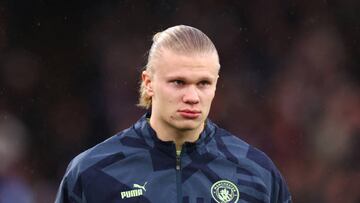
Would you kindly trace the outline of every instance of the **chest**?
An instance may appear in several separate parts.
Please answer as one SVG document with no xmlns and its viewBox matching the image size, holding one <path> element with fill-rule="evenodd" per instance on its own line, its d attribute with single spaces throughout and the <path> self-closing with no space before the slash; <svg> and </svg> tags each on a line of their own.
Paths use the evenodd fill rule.
<svg viewBox="0 0 360 203">
<path fill-rule="evenodd" d="M 227 202 L 225 203 L 238 202 L 251 202 L 248 198 L 254 196 L 258 199 L 267 200 L 267 190 L 260 178 L 242 172 L 237 165 L 230 162 L 211 155 L 199 156 L 193 157 L 184 155 L 178 158 L 169 156 L 158 156 L 155 160 L 150 154 L 138 156 L 132 156 L 102 168 L 94 168 L 82 174 L 82 178 L 87 181 L 82 184 L 83 189 L 87 202 L 117 202 L 122 203 L 141 202 L 162 203 L 160 202 L 175 203 Z"/>
</svg>

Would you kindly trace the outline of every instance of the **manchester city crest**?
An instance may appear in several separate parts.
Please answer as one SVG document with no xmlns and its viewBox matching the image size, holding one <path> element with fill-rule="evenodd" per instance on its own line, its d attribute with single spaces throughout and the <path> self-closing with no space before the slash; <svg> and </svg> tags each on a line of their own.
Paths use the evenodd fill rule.
<svg viewBox="0 0 360 203">
<path fill-rule="evenodd" d="M 214 200 L 218 203 L 237 203 L 239 199 L 239 191 L 236 185 L 233 183 L 229 181 L 225 180 L 220 180 L 213 184 L 211 188 L 211 194 Z"/>
</svg>

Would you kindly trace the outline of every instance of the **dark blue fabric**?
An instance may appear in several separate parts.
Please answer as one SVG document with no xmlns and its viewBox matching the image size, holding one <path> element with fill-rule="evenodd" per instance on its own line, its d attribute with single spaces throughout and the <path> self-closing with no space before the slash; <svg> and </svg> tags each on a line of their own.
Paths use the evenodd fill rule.
<svg viewBox="0 0 360 203">
<path fill-rule="evenodd" d="M 238 185 L 241 185 L 251 187 L 258 191 L 262 193 L 268 194 L 268 190 L 262 185 L 258 183 L 244 180 L 238 180 Z"/>
<path fill-rule="evenodd" d="M 216 202 L 212 197 L 211 187 L 219 181 L 228 181 L 235 185 L 239 192 L 239 201 L 255 203 L 267 202 L 276 203 L 282 202 L 287 203 L 291 202 L 289 191 L 280 173 L 271 161 L 265 154 L 224 130 L 218 127 L 208 119 L 205 128 L 195 143 L 184 143 L 180 160 L 182 166 L 180 171 L 176 170 L 176 148 L 174 142 L 165 142 L 157 138 L 156 133 L 151 127 L 148 121 L 150 115 L 146 114 L 130 128 L 125 130 L 77 156 L 71 163 L 63 180 L 57 196 L 56 203 L 129 203 L 133 202 L 152 203 L 178 203 L 178 198 L 184 203 L 195 203 Z M 138 191 L 142 192 L 123 199 L 120 192 Z M 180 177 L 181 183 L 177 182 L 177 173 Z M 182 193 L 177 194 L 178 190 Z"/>
<path fill-rule="evenodd" d="M 188 196 L 184 197 L 183 196 L 182 202 L 185 203 L 189 203 L 190 201 Z"/>
<path fill-rule="evenodd" d="M 189 155 L 192 161 L 190 164 L 183 168 L 182 178 L 182 182 L 184 182 L 189 178 L 195 173 L 198 171 L 200 171 L 213 183 L 220 179 L 218 175 L 208 167 L 208 163 L 212 161 L 217 158 L 212 154 L 208 153 L 201 155 L 195 151 Z"/>
<path fill-rule="evenodd" d="M 265 203 L 267 202 L 258 199 L 245 193 L 241 193 L 240 195 L 240 199 L 243 200 L 244 200 L 250 203 Z"/>
<path fill-rule="evenodd" d="M 238 164 L 238 160 L 228 149 L 223 141 L 222 142 L 221 136 L 225 136 L 228 135 L 224 132 L 226 131 L 220 131 L 218 135 L 219 136 L 215 136 L 217 147 L 218 145 L 218 150 L 220 151 L 226 156 L 227 160 L 228 160 L 237 164 Z"/>
<path fill-rule="evenodd" d="M 273 169 L 273 167 L 271 163 L 268 159 L 264 159 L 263 154 L 262 152 L 261 152 L 257 149 L 253 147 L 249 147 L 248 153 L 247 154 L 247 158 L 255 162 L 261 166 L 262 167 L 269 171 L 272 171 Z"/>
<path fill-rule="evenodd" d="M 82 182 L 87 180 L 92 176 L 88 176 L 94 172 L 92 171 L 101 171 L 101 169 L 115 162 L 124 158 L 126 157 L 121 152 L 109 156 L 106 158 L 98 162 L 88 169 L 80 174 L 78 175 L 80 176 L 77 180 L 73 191 L 77 196 L 81 197 L 83 191 L 84 191 L 83 187 L 84 183 Z"/>
<path fill-rule="evenodd" d="M 196 201 L 196 203 L 205 203 L 205 202 L 204 198 L 197 198 Z"/>
<path fill-rule="evenodd" d="M 242 174 L 250 176 L 255 176 L 253 175 L 255 174 L 250 171 L 246 169 L 241 167 L 237 167 L 236 173 L 237 172 L 238 174 Z"/>
<path fill-rule="evenodd" d="M 127 146 L 138 148 L 141 148 L 149 150 L 152 159 L 153 167 L 155 171 L 161 170 L 165 170 L 169 169 L 174 168 L 174 167 L 176 163 L 174 158 L 175 156 L 174 151 L 175 145 L 171 143 L 167 143 L 166 145 L 162 145 L 158 143 L 155 144 L 156 146 L 152 148 L 146 144 L 146 142 L 142 139 L 135 138 L 129 137 L 125 137 L 121 139 L 121 143 Z"/>
</svg>

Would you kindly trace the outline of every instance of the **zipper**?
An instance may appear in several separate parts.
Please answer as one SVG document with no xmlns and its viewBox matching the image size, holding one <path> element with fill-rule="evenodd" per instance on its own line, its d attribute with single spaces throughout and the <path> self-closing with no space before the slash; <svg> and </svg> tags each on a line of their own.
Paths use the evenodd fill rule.
<svg viewBox="0 0 360 203">
<path fill-rule="evenodd" d="M 178 154 L 176 151 L 176 168 L 175 166 L 176 172 L 176 178 L 177 194 L 177 201 L 178 203 L 182 203 L 182 191 L 181 174 L 181 157 L 182 151 Z"/>
<path fill-rule="evenodd" d="M 180 155 L 177 155 L 176 158 L 176 170 L 179 171 L 180 171 L 181 167 L 181 160 Z"/>
</svg>

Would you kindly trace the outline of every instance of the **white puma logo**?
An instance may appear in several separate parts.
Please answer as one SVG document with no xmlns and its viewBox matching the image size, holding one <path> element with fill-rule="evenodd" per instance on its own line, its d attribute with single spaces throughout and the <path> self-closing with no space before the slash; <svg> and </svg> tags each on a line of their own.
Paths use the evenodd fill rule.
<svg viewBox="0 0 360 203">
<path fill-rule="evenodd" d="M 143 189 L 146 193 L 146 188 L 145 187 L 147 183 L 146 181 L 143 186 L 138 184 L 133 184 L 133 187 L 136 188 Z"/>
<path fill-rule="evenodd" d="M 147 183 L 146 181 L 144 184 L 145 185 L 133 184 L 133 189 L 126 191 L 122 191 L 121 194 L 121 198 L 124 199 L 136 197 L 142 196 L 145 191 L 146 193 L 146 189 L 145 187 Z"/>
</svg>

